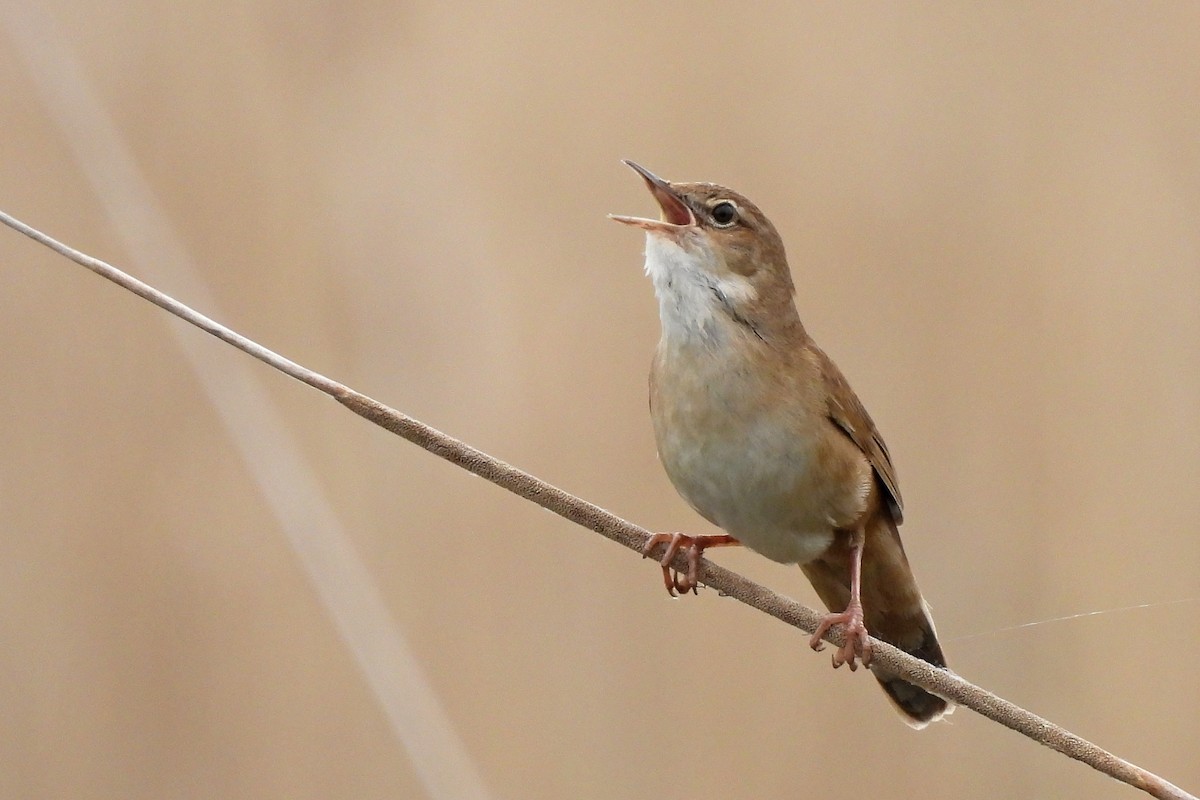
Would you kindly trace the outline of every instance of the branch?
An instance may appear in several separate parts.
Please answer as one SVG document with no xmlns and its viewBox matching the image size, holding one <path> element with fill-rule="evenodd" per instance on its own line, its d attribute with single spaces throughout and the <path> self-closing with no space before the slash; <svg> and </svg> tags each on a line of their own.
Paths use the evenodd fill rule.
<svg viewBox="0 0 1200 800">
<path fill-rule="evenodd" d="M 76 250 L 0 211 L 0 222 L 290 376 L 330 396 L 355 413 L 438 456 L 640 554 L 651 532 L 543 481 L 431 427 L 275 353 L 112 266 Z M 938 669 L 878 639 L 872 639 L 874 663 L 910 682 L 968 708 L 1031 739 L 1162 800 L 1199 800 L 1173 784 L 1026 710 L 946 670 Z M 808 633 L 814 632 L 823 615 L 704 559 L 701 574 L 704 584 Z M 826 638 L 837 646 L 842 644 L 840 627 L 835 627 Z M 688 565 L 680 555 L 673 566 L 684 571 Z"/>
</svg>

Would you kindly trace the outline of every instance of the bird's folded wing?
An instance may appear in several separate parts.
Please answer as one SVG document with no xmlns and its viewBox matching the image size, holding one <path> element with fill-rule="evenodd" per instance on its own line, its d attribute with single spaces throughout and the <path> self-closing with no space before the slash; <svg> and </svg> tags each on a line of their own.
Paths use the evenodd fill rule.
<svg viewBox="0 0 1200 800">
<path fill-rule="evenodd" d="M 897 525 L 901 523 L 903 506 L 895 471 L 885 443 L 873 421 L 841 372 L 831 359 L 816 346 L 812 345 L 821 369 L 827 392 L 829 417 L 860 449 L 872 465 L 888 494 L 887 500 Z"/>
</svg>

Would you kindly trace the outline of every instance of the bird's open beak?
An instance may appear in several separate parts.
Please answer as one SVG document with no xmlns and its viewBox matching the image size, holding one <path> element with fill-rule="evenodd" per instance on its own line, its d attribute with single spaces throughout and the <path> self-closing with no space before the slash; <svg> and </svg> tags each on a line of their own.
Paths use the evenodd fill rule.
<svg viewBox="0 0 1200 800">
<path fill-rule="evenodd" d="M 648 188 L 660 206 L 661 216 L 660 220 L 618 215 L 608 215 L 613 220 L 645 229 L 649 231 L 672 231 L 697 224 L 695 215 L 674 190 L 669 183 L 638 164 L 629 160 L 622 161 L 642 176 Z"/>
</svg>

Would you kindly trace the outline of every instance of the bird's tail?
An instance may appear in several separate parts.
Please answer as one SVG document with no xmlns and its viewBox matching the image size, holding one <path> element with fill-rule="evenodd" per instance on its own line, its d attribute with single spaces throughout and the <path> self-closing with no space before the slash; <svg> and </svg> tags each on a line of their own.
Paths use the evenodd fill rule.
<svg viewBox="0 0 1200 800">
<path fill-rule="evenodd" d="M 872 667 L 872 671 L 891 701 L 910 726 L 920 729 L 952 712 L 955 707 L 946 700 L 879 668 Z M 920 617 L 905 624 L 919 631 L 919 643 L 914 646 L 901 646 L 904 651 L 937 667 L 946 667 L 945 661 L 927 606 Z M 892 643 L 886 633 L 881 631 L 877 637 Z"/>
<path fill-rule="evenodd" d="M 890 514 L 883 510 L 867 528 L 863 554 L 861 591 L 866 628 L 871 635 L 937 667 L 945 667 L 946 663 L 928 607 L 921 596 Z M 879 668 L 871 667 L 873 673 L 892 702 L 908 724 L 919 729 L 951 712 L 954 707 L 948 701 Z M 801 567 L 830 611 L 843 612 L 849 601 L 849 576 L 850 554 L 849 543 L 839 541 L 822 557 Z"/>
</svg>

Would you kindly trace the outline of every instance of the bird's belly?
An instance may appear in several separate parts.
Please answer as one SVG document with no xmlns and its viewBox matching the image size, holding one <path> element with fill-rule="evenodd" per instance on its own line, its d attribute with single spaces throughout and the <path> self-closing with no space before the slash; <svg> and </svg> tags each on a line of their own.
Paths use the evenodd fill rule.
<svg viewBox="0 0 1200 800">
<path fill-rule="evenodd" d="M 701 432 L 666 429 L 658 430 L 659 451 L 665 468 L 675 487 L 693 508 L 751 549 L 780 563 L 807 563 L 822 554 L 832 543 L 842 504 L 823 478 L 825 471 L 816 467 L 820 455 L 806 436 L 778 436 L 778 427 L 762 421 L 742 420 L 740 424 Z"/>
</svg>

